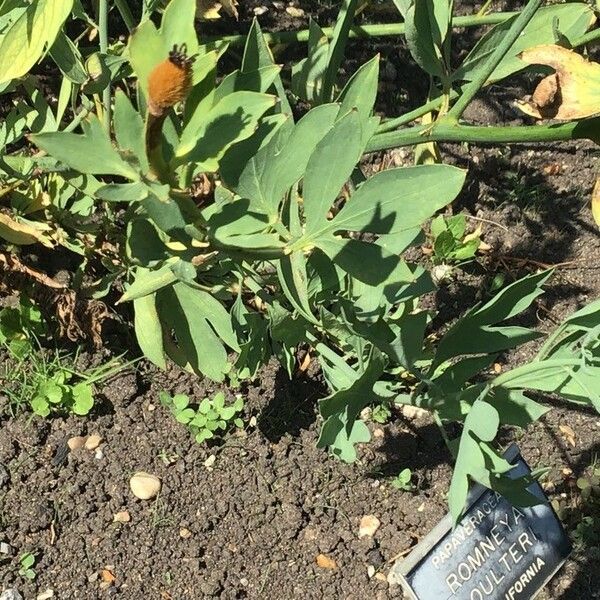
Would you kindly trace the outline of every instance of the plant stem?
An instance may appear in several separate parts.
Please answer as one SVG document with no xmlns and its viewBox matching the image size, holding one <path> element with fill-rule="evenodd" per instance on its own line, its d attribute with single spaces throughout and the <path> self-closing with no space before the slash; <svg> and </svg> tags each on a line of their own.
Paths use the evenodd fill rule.
<svg viewBox="0 0 600 600">
<path fill-rule="evenodd" d="M 99 19 L 98 17 L 100 51 L 105 57 L 108 50 L 108 4 L 109 0 L 99 0 Z M 103 92 L 103 106 L 104 104 L 103 118 L 104 126 L 107 132 L 110 131 L 111 117 L 111 88 L 109 83 L 107 87 Z"/>
<path fill-rule="evenodd" d="M 349 34 L 349 38 L 364 38 L 398 36 L 405 34 L 405 26 L 404 22 L 385 24 L 365 25 L 361 26 L 357 25 L 352 27 Z M 453 27 L 474 27 L 500 23 L 520 13 L 517 12 L 499 12 L 483 16 L 471 15 L 454 17 L 452 23 Z M 307 42 L 309 37 L 309 30 L 264 33 L 265 41 L 270 44 L 285 44 Z M 231 46 L 244 46 L 247 35 L 213 36 L 202 38 L 205 44 L 220 41 L 227 43 Z M 322 28 L 324 33 L 331 40 L 334 31 L 333 27 Z"/>
<path fill-rule="evenodd" d="M 455 461 L 457 457 L 453 451 L 453 447 L 445 429 L 444 425 L 437 411 L 435 409 L 432 413 L 435 421 L 439 429 L 443 439 L 450 453 Z"/>
<path fill-rule="evenodd" d="M 529 22 L 533 17 L 543 1 L 541 0 L 529 0 L 526 6 L 516 19 L 497 47 L 482 67 L 476 71 L 475 77 L 463 87 L 463 92 L 457 101 L 448 112 L 447 119 L 456 121 L 460 118 L 464 111 L 479 91 L 486 83 L 496 68 L 513 45 Z"/>
<path fill-rule="evenodd" d="M 454 124 L 440 121 L 432 126 L 418 126 L 405 129 L 376 135 L 372 138 L 367 146 L 366 152 L 372 152 L 391 148 L 418 144 L 430 141 L 443 142 L 464 142 L 493 144 L 532 143 L 586 139 L 596 140 L 600 139 L 600 117 L 596 117 L 579 121 L 546 125 L 518 126 L 474 126 Z"/>
<path fill-rule="evenodd" d="M 440 108 L 444 100 L 443 95 L 428 102 L 417 108 L 398 117 L 387 120 L 380 124 L 377 130 L 377 134 L 390 132 L 419 118 L 430 112 Z M 453 90 L 450 93 L 450 99 L 454 99 L 458 97 L 458 93 Z"/>
<path fill-rule="evenodd" d="M 116 8 L 117 8 L 130 34 L 135 27 L 135 20 L 132 13 L 130 8 L 126 0 L 114 0 Z"/>
<path fill-rule="evenodd" d="M 600 39 L 600 28 L 597 28 L 588 32 L 573 42 L 573 49 L 578 47 Z"/>
</svg>

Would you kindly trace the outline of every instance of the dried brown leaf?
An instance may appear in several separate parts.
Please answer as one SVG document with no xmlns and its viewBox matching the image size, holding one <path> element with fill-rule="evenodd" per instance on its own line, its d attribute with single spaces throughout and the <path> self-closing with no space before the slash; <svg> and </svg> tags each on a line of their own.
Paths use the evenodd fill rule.
<svg viewBox="0 0 600 600">
<path fill-rule="evenodd" d="M 538 85 L 533 94 L 530 102 L 522 101 L 517 104 L 523 112 L 536 118 L 551 118 L 561 120 L 570 120 L 586 118 L 600 113 L 600 64 L 588 61 L 582 56 L 571 50 L 555 45 L 542 45 L 524 51 L 520 56 L 524 63 L 549 66 L 556 72 L 544 78 Z"/>
</svg>

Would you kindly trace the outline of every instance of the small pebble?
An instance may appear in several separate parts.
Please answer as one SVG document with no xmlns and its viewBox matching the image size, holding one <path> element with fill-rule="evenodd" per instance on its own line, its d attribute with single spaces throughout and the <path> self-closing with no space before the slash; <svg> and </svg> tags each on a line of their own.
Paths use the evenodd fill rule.
<svg viewBox="0 0 600 600">
<path fill-rule="evenodd" d="M 94 455 L 95 459 L 100 460 L 103 458 L 103 453 L 102 449 L 98 448 L 96 450 Z"/>
<path fill-rule="evenodd" d="M 268 7 L 264 6 L 258 6 L 253 9 L 253 12 L 255 16 L 260 16 L 268 12 Z"/>
<path fill-rule="evenodd" d="M 408 419 L 417 419 L 427 415 L 427 411 L 418 407 L 411 405 L 405 404 L 407 405 L 403 405 L 401 410 L 403 415 Z"/>
<path fill-rule="evenodd" d="M 368 565 L 367 570 L 367 574 L 370 580 L 375 574 L 376 569 L 375 568 L 373 565 Z"/>
<path fill-rule="evenodd" d="M 7 543 L 5 542 L 0 542 L 0 554 L 8 555 L 12 555 L 13 551 L 12 547 Z"/>
<path fill-rule="evenodd" d="M 366 515 L 361 518 L 360 523 L 358 536 L 359 538 L 366 537 L 372 537 L 381 525 L 380 520 L 376 516 L 372 515 Z"/>
<path fill-rule="evenodd" d="M 16 588 L 10 588 L 3 591 L 0 595 L 0 600 L 23 600 L 23 597 Z"/>
<path fill-rule="evenodd" d="M 54 597 L 54 591 L 51 589 L 49 589 L 44 592 L 38 595 L 36 600 L 48 600 Z"/>
<path fill-rule="evenodd" d="M 85 449 L 90 450 L 95 450 L 99 446 L 102 441 L 102 437 L 96 434 L 93 434 L 88 437 L 84 444 Z"/>
<path fill-rule="evenodd" d="M 208 469 L 210 469 L 214 464 L 216 460 L 216 455 L 210 455 L 204 462 L 204 466 Z"/>
<path fill-rule="evenodd" d="M 286 11 L 291 17 L 296 18 L 300 18 L 305 16 L 305 12 L 301 9 L 293 6 L 288 6 L 287 8 L 286 6 Z"/>
<path fill-rule="evenodd" d="M 187 539 L 191 537 L 192 536 L 192 532 L 189 529 L 185 528 L 181 528 L 179 532 L 180 537 L 184 539 Z"/>
<path fill-rule="evenodd" d="M 161 482 L 159 478 L 146 472 L 141 471 L 134 474 L 130 480 L 130 488 L 133 494 L 139 499 L 146 500 L 156 497 L 160 491 L 161 487 Z"/>
<path fill-rule="evenodd" d="M 113 515 L 113 522 L 122 523 L 127 523 L 131 521 L 131 517 L 129 512 L 127 511 L 121 511 Z"/>
<path fill-rule="evenodd" d="M 87 440 L 87 438 L 83 436 L 76 436 L 70 438 L 67 442 L 68 447 L 72 451 L 78 450 L 84 446 Z"/>
</svg>

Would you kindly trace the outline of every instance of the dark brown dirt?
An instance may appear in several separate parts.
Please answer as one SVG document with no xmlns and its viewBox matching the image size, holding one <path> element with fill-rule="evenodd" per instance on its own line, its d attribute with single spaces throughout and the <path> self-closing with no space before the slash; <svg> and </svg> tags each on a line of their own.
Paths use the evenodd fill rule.
<svg viewBox="0 0 600 600">
<path fill-rule="evenodd" d="M 243 393 L 246 400 L 245 423 L 255 416 L 257 425 L 227 439 L 222 445 L 199 446 L 158 401 L 159 391 L 188 393 L 196 401 L 217 389 L 175 370 L 163 374 L 146 367 L 98 386 L 98 406 L 91 418 L 8 418 L 5 399 L 0 399 L 0 541 L 10 544 L 13 556 L 0 554 L 0 590 L 16 586 L 27 600 L 46 590 L 53 589 L 56 599 L 119 597 L 124 599 L 269 598 L 400 598 L 403 594 L 384 580 L 392 562 L 425 535 L 445 513 L 451 466 L 439 433 L 426 416 L 412 421 L 396 414 L 389 425 L 370 424 L 375 440 L 360 450 L 360 462 L 348 467 L 315 448 L 319 429 L 316 402 L 326 394 L 317 373 L 290 381 L 272 364 Z M 431 301 L 448 320 L 482 297 L 486 284 L 500 271 L 510 280 L 545 265 L 558 265 L 547 294 L 528 317 L 530 323 L 547 332 L 569 312 L 600 296 L 600 240 L 587 203 L 598 166 L 597 148 L 589 144 L 575 143 L 533 147 L 493 148 L 443 146 L 446 157 L 470 169 L 469 183 L 455 208 L 472 216 L 472 228 L 480 224 L 491 251 L 444 283 Z M 600 416 L 548 399 L 555 410 L 516 439 L 531 466 L 550 466 L 551 497 L 577 504 L 573 478 L 584 473 L 600 451 Z M 416 105 L 423 90 L 401 44 L 356 42 L 350 49 L 348 72 L 379 50 L 384 57 L 384 84 L 379 108 L 392 115 Z M 600 598 L 600 561 L 590 548 L 580 546 L 540 598 L 574 600 Z M 509 101 L 523 92 L 522 80 L 513 87 L 494 88 L 470 108 L 469 119 L 484 123 L 522 123 Z M 129 477 L 139 469 L 159 475 L 164 486 L 157 500 L 137 501 L 128 488 Z M 306 20 L 288 18 L 284 10 L 272 8 L 261 20 L 268 30 L 302 27 Z M 93 433 L 103 436 L 100 453 L 84 450 L 64 452 L 67 438 Z M 414 494 L 395 490 L 389 480 L 405 466 L 412 469 L 420 485 Z M 37 579 L 30 584 L 17 574 L 19 554 L 35 551 Z M 301 7 L 326 25 L 336 12 L 334 5 L 306 2 Z M 382 523 L 373 538 L 358 538 L 359 519 L 374 514 Z M 513 366 L 533 357 L 535 343 L 503 357 L 502 365 Z M 240 29 L 247 30 L 256 1 L 243 5 Z M 315 563 L 320 553 L 335 561 L 336 569 L 323 569 Z M 402 152 L 372 159 L 410 161 L 410 153 Z M 113 523 L 113 515 L 128 510 L 130 523 Z M 209 26 L 210 32 L 231 31 L 232 25 L 225 22 Z M 559 426 L 570 426 L 575 433 L 574 447 Z M 111 586 L 103 583 L 102 569 L 116 577 Z M 370 565 L 377 571 L 371 579 L 366 572 Z M 577 522 L 567 522 L 571 534 Z"/>
</svg>

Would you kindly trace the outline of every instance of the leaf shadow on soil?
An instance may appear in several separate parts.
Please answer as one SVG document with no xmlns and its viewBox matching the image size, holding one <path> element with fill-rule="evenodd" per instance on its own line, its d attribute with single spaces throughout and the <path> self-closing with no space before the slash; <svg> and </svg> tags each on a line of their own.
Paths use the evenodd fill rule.
<svg viewBox="0 0 600 600">
<path fill-rule="evenodd" d="M 370 469 L 365 476 L 370 479 L 376 479 L 394 477 L 404 469 L 408 468 L 418 477 L 417 486 L 420 491 L 426 491 L 430 486 L 428 479 L 429 473 L 440 464 L 451 464 L 451 457 L 437 427 L 434 423 L 420 424 L 414 424 L 408 419 L 401 417 L 386 434 L 382 441 L 377 447 L 377 454 L 384 458 L 378 462 L 377 467 Z"/>
<path fill-rule="evenodd" d="M 258 416 L 258 427 L 261 432 L 270 442 L 275 443 L 286 435 L 297 437 L 301 431 L 309 429 L 317 417 L 316 403 L 318 399 L 324 398 L 328 393 L 326 386 L 315 374 L 304 373 L 295 375 L 291 380 L 282 367 L 269 375 L 273 378 L 273 395 L 267 405 L 262 408 Z M 269 382 L 261 381 L 262 386 L 268 386 Z"/>
<path fill-rule="evenodd" d="M 568 587 L 558 596 L 559 600 L 581 600 L 585 598 L 594 598 L 600 588 L 600 546 L 581 539 L 579 547 L 575 548 L 569 560 L 575 565 L 576 571 L 572 577 Z M 581 476 L 595 459 L 600 455 L 600 442 L 595 442 L 580 455 L 577 461 L 571 463 L 571 467 L 575 476 Z M 600 535 L 600 504 L 596 503 L 585 511 L 592 516 L 597 529 L 596 536 Z M 559 444 L 560 442 L 556 434 L 553 430 L 551 434 Z"/>
</svg>

